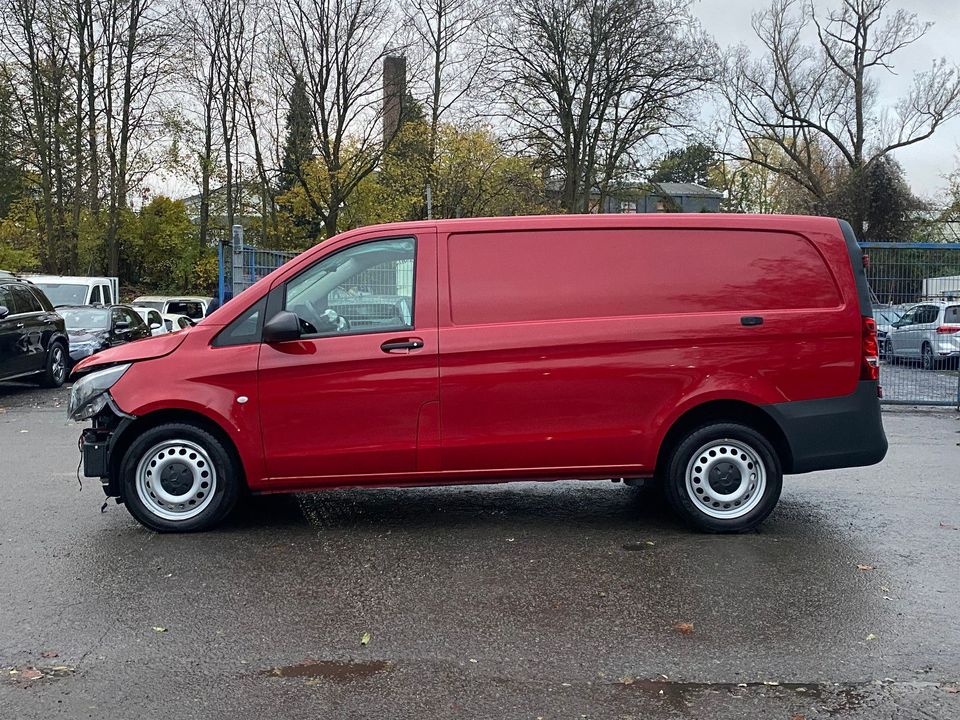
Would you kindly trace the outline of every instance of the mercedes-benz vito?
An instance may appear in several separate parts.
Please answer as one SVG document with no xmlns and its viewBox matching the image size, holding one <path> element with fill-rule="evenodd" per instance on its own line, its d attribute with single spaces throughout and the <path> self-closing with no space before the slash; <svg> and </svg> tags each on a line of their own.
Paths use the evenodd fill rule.
<svg viewBox="0 0 960 720">
<path fill-rule="evenodd" d="M 192 328 L 99 353 L 77 365 L 69 417 L 93 420 L 81 438 L 85 476 L 102 478 L 105 493 L 124 502 L 136 519 L 157 531 L 208 529 L 224 518 L 241 492 L 266 493 L 325 489 L 564 479 L 651 478 L 662 485 L 674 509 L 695 527 L 710 531 L 744 531 L 764 521 L 778 501 L 783 475 L 877 463 L 888 449 L 880 417 L 876 331 L 860 251 L 850 227 L 840 220 L 814 217 L 670 214 L 501 218 L 418 222 L 363 228 L 335 236 L 285 264 Z"/>
</svg>

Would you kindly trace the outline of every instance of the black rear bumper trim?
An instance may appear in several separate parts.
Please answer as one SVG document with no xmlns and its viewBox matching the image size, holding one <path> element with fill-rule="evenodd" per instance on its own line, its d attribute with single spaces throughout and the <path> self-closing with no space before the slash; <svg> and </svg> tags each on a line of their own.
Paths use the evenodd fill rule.
<svg viewBox="0 0 960 720">
<path fill-rule="evenodd" d="M 797 474 L 821 470 L 874 465 L 886 456 L 888 445 L 882 422 L 876 381 L 860 381 L 855 392 L 846 396 L 814 400 L 788 402 L 769 405 L 763 407 L 779 425 L 790 447 L 792 462 L 786 473 Z"/>
</svg>

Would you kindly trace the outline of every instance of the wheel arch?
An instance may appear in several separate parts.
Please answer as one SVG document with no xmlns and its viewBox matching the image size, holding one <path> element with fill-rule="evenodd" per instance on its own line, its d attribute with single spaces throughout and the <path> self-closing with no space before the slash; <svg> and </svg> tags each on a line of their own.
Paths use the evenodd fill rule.
<svg viewBox="0 0 960 720">
<path fill-rule="evenodd" d="M 696 428 L 712 422 L 737 422 L 745 425 L 762 434 L 773 445 L 785 474 L 790 473 L 793 467 L 793 458 L 791 448 L 784 432 L 775 419 L 760 407 L 744 401 L 738 400 L 719 399 L 705 402 L 687 410 L 675 420 L 662 439 L 657 453 L 656 464 L 657 473 L 661 473 L 669 461 L 669 452 L 683 437 Z"/>
<path fill-rule="evenodd" d="M 123 458 L 130 445 L 143 433 L 162 424 L 179 423 L 194 425 L 208 432 L 221 442 L 233 461 L 240 474 L 240 480 L 243 488 L 248 489 L 247 472 L 238 448 L 229 434 L 219 424 L 209 417 L 199 412 L 178 408 L 159 410 L 122 422 L 111 441 L 109 457 L 109 475 L 108 496 L 121 497 L 120 469 Z"/>
</svg>

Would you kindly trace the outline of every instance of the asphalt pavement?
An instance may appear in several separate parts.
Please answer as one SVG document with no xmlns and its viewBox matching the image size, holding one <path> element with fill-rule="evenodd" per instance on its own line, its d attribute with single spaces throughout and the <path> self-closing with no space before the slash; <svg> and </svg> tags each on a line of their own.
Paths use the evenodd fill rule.
<svg viewBox="0 0 960 720">
<path fill-rule="evenodd" d="M 254 498 L 222 530 L 196 535 L 157 535 L 138 526 L 120 505 L 105 508 L 97 482 L 77 483 L 79 426 L 65 419 L 66 392 L 0 384 L 0 718 L 237 718 L 591 718 L 956 719 L 960 712 L 960 419 L 951 411 L 885 413 L 891 453 L 878 467 L 786 478 L 780 506 L 757 533 L 735 536 L 698 535 L 679 525 L 655 495 L 609 482 L 536 483 L 427 489 L 340 491 Z"/>
</svg>

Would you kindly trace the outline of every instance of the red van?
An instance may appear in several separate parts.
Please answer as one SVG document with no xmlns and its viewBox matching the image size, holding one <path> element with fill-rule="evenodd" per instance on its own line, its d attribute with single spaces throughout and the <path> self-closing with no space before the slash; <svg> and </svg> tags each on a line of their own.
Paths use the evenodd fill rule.
<svg viewBox="0 0 960 720">
<path fill-rule="evenodd" d="M 285 264 L 192 328 L 101 352 L 80 363 L 68 410 L 71 419 L 93 419 L 81 438 L 86 477 L 101 477 L 106 494 L 123 501 L 138 521 L 160 532 L 208 529 L 224 518 L 243 490 L 261 493 L 343 488 L 566 479 L 657 478 L 677 512 L 698 529 L 740 532 L 757 526 L 775 508 L 783 475 L 878 463 L 888 449 L 880 416 L 876 333 L 860 251 L 849 225 L 834 218 L 672 214 L 501 218 L 419 222 L 363 228 L 336 236 Z"/>
</svg>

